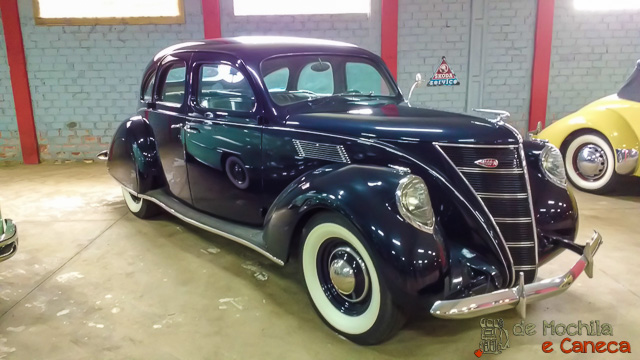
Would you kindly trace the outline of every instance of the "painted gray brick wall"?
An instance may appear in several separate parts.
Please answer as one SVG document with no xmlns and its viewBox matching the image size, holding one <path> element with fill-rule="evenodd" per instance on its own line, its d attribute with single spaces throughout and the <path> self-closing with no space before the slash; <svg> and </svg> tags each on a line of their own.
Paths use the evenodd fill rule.
<svg viewBox="0 0 640 360">
<path fill-rule="evenodd" d="M 13 94 L 11 86 L 9 69 L 7 61 L 6 51 L 6 47 L 4 43 L 4 31 L 2 27 L 2 21 L 0 18 L 0 39 L 2 39 L 2 43 L 0 43 L 0 161 L 21 161 L 21 152 L 15 112 L 15 108 L 13 100 Z"/>
<path fill-rule="evenodd" d="M 488 0 L 485 11 L 486 25 L 483 44 L 484 70 L 482 97 L 482 107 L 505 110 L 511 113 L 510 123 L 522 133 L 526 133 L 528 129 L 529 110 L 536 16 L 536 2 L 531 0 Z"/>
<path fill-rule="evenodd" d="M 535 0 L 487 0 L 474 2 L 472 6 L 480 6 L 485 16 L 472 21 L 471 10 L 471 0 L 400 0 L 399 7 L 398 82 L 406 97 L 418 71 L 429 79 L 439 64 L 442 56 L 446 56 L 447 61 L 461 82 L 460 86 L 421 87 L 416 90 L 412 99 L 413 105 L 460 112 L 464 112 L 471 108 L 479 107 L 506 110 L 512 114 L 511 123 L 521 132 L 526 131 L 528 116 L 536 9 Z M 477 62 L 481 69 L 481 93 L 478 100 L 468 100 L 469 62 Z M 481 44 L 470 44 L 472 24 L 476 25 Z"/>
<path fill-rule="evenodd" d="M 398 58 L 398 83 L 406 98 L 414 81 L 416 73 L 421 73 L 423 77 L 431 77 L 435 69 L 440 63 L 442 56 L 446 56 L 447 62 L 453 70 L 462 84 L 457 86 L 423 87 L 416 89 L 412 98 L 412 105 L 417 106 L 456 111 L 464 111 L 466 102 L 466 87 L 469 47 L 469 40 L 470 0 L 399 0 Z"/>
<path fill-rule="evenodd" d="M 596 99 L 615 93 L 627 78 L 640 56 L 640 11 L 621 11 L 599 12 L 580 11 L 573 9 L 573 0 L 556 0 L 548 103 L 547 114 L 547 124 L 564 117 Z"/>
<path fill-rule="evenodd" d="M 32 2 L 28 0 L 19 0 L 19 8 L 38 139 L 41 149 L 41 160 L 94 158 L 96 152 L 107 147 L 117 126 L 121 121 L 135 113 L 142 71 L 153 55 L 166 46 L 182 41 L 204 38 L 200 0 L 185 0 L 186 23 L 178 25 L 98 26 L 35 26 L 32 14 Z M 4 82 L 0 88 L 3 99 L 7 99 Z M 15 124 L 15 119 L 4 116 L 0 124 L 4 124 L 6 118 Z"/>
<path fill-rule="evenodd" d="M 380 54 L 381 8 L 381 0 L 371 0 L 371 14 L 342 14 L 320 15 L 284 16 L 234 16 L 233 7 L 233 0 L 220 0 L 221 12 L 221 28 L 223 37 L 251 35 L 272 35 L 306 37 L 326 39 L 348 42 L 365 48 L 377 54 Z"/>
</svg>

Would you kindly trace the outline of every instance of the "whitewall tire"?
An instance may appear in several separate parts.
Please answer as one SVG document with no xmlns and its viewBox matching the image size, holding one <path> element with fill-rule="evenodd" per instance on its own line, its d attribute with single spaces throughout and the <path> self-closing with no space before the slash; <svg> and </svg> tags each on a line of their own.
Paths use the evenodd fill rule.
<svg viewBox="0 0 640 360">
<path fill-rule="evenodd" d="M 317 312 L 326 324 L 345 337 L 357 343 L 365 345 L 380 343 L 393 335 L 401 326 L 404 320 L 399 310 L 392 304 L 391 295 L 357 229 L 341 216 L 331 213 L 321 213 L 310 220 L 303 231 L 302 260 L 303 273 L 308 293 Z"/>
<path fill-rule="evenodd" d="M 567 172 L 567 176 L 571 183 L 577 188 L 584 191 L 598 193 L 603 193 L 612 190 L 616 179 L 615 168 L 615 157 L 611 148 L 607 140 L 599 134 L 593 133 L 588 133 L 569 139 L 564 152 L 564 159 Z"/>
<path fill-rule="evenodd" d="M 144 219 L 153 217 L 159 213 L 160 209 L 157 205 L 153 203 L 148 200 L 140 198 L 135 196 L 122 186 L 122 191 L 126 206 L 134 215 L 140 218 Z"/>
</svg>

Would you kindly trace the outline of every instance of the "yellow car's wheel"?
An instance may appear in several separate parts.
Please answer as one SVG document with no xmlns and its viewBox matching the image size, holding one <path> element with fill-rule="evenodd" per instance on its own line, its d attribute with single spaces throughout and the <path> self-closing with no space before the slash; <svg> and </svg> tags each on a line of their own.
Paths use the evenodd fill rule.
<svg viewBox="0 0 640 360">
<path fill-rule="evenodd" d="M 572 184 L 579 189 L 584 191 L 596 193 L 604 193 L 609 191 L 613 188 L 616 177 L 614 169 L 615 165 L 615 158 L 611 147 L 606 139 L 597 133 L 587 133 L 575 137 L 569 140 L 564 151 L 564 153 L 567 175 Z"/>
</svg>

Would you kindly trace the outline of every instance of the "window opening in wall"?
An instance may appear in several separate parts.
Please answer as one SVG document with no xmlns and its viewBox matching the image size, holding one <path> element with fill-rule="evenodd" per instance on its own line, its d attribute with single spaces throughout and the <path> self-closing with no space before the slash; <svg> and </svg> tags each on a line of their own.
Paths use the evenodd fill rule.
<svg viewBox="0 0 640 360">
<path fill-rule="evenodd" d="M 293 0 L 234 0 L 234 15 L 239 16 L 262 15 L 302 15 L 325 14 L 370 14 L 371 10 L 371 0 L 329 0 L 315 1 Z"/>
<path fill-rule="evenodd" d="M 34 19 L 37 25 L 107 25 L 130 24 L 169 24 L 184 23 L 184 9 L 183 0 L 50 0 L 33 0 Z"/>
<path fill-rule="evenodd" d="M 578 0 L 574 0 L 574 7 L 578 10 L 599 11 L 622 10 L 634 10 L 640 9 L 640 0 Z"/>
</svg>

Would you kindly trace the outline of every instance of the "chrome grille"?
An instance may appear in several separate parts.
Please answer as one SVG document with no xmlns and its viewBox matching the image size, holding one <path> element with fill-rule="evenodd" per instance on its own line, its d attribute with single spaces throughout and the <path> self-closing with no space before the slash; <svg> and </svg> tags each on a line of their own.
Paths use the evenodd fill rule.
<svg viewBox="0 0 640 360">
<path fill-rule="evenodd" d="M 339 145 L 328 144 L 297 140 L 293 140 L 293 142 L 299 157 L 311 158 L 336 162 L 350 163 L 350 160 L 343 146 Z"/>
<path fill-rule="evenodd" d="M 499 230 L 501 235 L 509 249 L 516 275 L 523 271 L 526 283 L 530 283 L 535 279 L 537 268 L 537 257 L 536 230 L 533 218 L 532 209 L 524 164 L 524 158 L 521 145 L 486 146 L 480 145 L 436 144 L 462 175 L 476 193 L 491 215 Z M 494 168 L 485 168 L 474 163 L 479 160 L 488 158 L 498 160 L 498 165 Z"/>
</svg>

